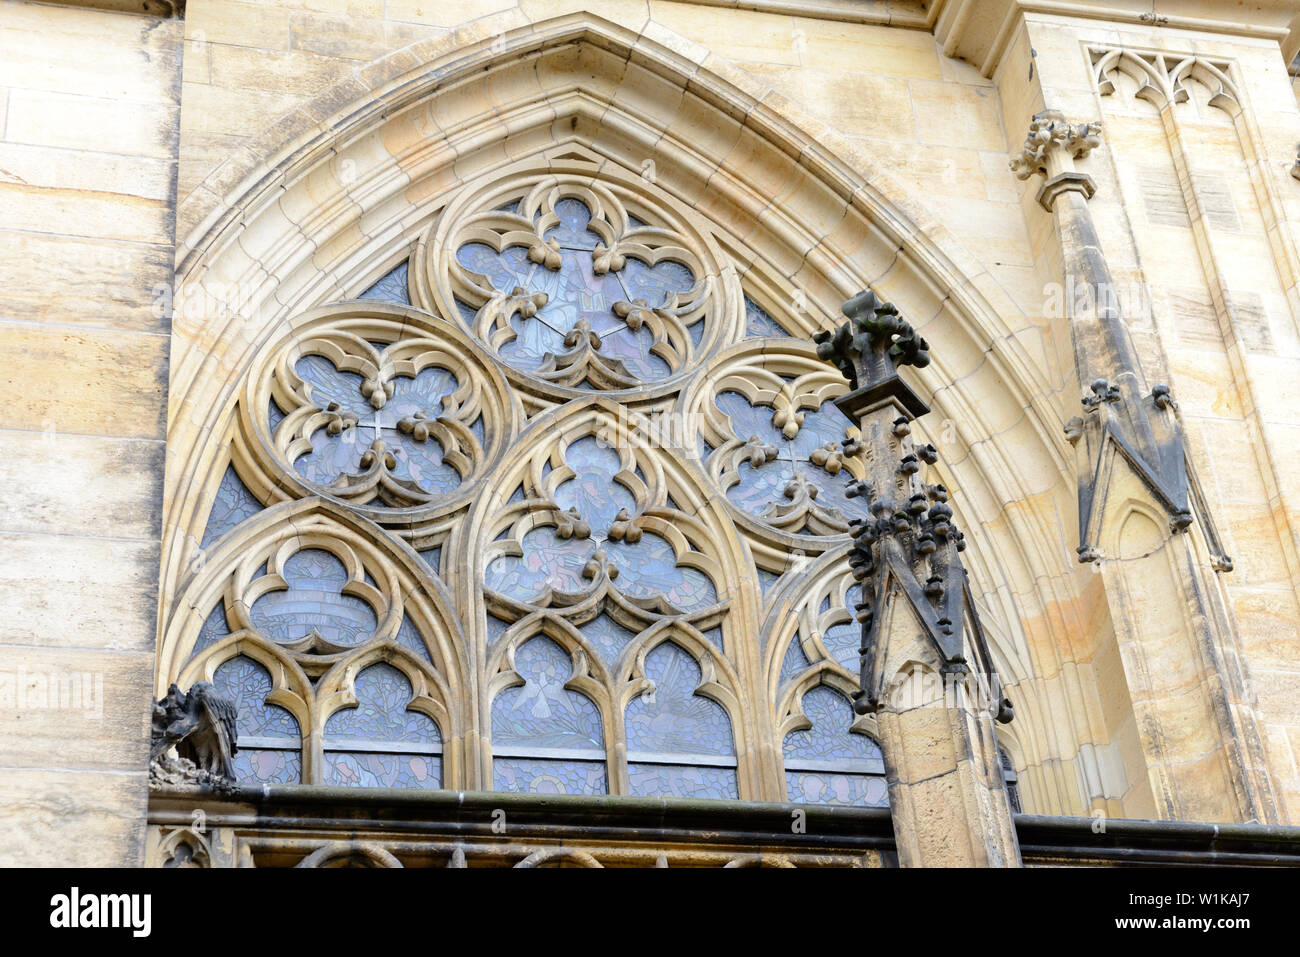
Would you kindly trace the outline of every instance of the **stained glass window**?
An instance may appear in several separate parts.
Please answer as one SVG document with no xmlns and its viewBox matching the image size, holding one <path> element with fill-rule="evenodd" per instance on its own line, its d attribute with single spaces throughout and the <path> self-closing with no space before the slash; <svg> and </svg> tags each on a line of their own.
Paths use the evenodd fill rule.
<svg viewBox="0 0 1300 957">
<path fill-rule="evenodd" d="M 849 476 L 839 466 L 838 453 L 852 423 L 828 400 L 815 410 L 802 410 L 802 424 L 795 424 L 771 406 L 753 404 L 738 391 L 723 391 L 716 399 L 717 407 L 729 416 L 735 437 L 775 449 L 775 455 L 766 459 L 743 460 L 738 467 L 739 481 L 727 490 L 727 498 L 740 507 L 760 517 L 772 516 L 777 508 L 810 500 L 841 523 L 865 514 L 860 500 L 850 499 L 845 494 Z"/>
<path fill-rule="evenodd" d="M 214 607 L 205 621 L 196 640 L 192 654 L 196 655 L 203 650 L 230 634 L 224 610 L 224 603 L 219 601 Z"/>
<path fill-rule="evenodd" d="M 215 672 L 212 685 L 223 695 L 234 701 L 237 709 L 237 752 L 234 758 L 235 776 L 240 783 L 277 784 L 298 783 L 301 779 L 301 737 L 297 720 L 286 710 L 265 701 L 272 689 L 271 673 L 247 656 L 239 656 L 220 665 Z"/>
<path fill-rule="evenodd" d="M 789 333 L 776 322 L 769 313 L 747 296 L 745 300 L 746 320 L 746 337 L 790 337 Z"/>
<path fill-rule="evenodd" d="M 652 381 L 667 377 L 673 369 L 654 351 L 657 339 L 651 325 L 629 318 L 628 305 L 636 305 L 653 310 L 671 304 L 674 296 L 694 288 L 696 279 L 686 265 L 667 259 L 653 264 L 629 257 L 602 274 L 596 271 L 593 251 L 603 240 L 588 227 L 592 210 L 579 198 L 562 198 L 554 206 L 560 223 L 544 232 L 544 239 L 558 246 L 558 270 L 530 259 L 528 247 L 513 244 L 499 253 L 484 242 L 469 242 L 458 248 L 457 259 L 464 268 L 482 276 L 499 292 L 509 293 L 516 288 L 547 295 L 547 302 L 532 317 L 515 316 L 512 321 L 514 337 L 499 347 L 505 361 L 526 371 L 543 371 L 554 364 L 554 357 L 578 347 L 583 338 L 606 360 L 614 360 L 637 380 Z"/>
<path fill-rule="evenodd" d="M 409 306 L 411 304 L 408 291 L 408 262 L 403 262 L 377 281 L 370 287 L 360 294 L 359 298 L 391 302 Z"/>
<path fill-rule="evenodd" d="M 363 390 L 365 379 L 360 374 L 336 368 L 327 357 L 307 354 L 298 359 L 294 369 L 308 386 L 311 400 L 324 410 L 336 413 L 337 422 L 322 421 L 310 437 L 311 449 L 297 457 L 292 465 L 299 475 L 318 486 L 328 487 L 344 476 L 358 477 L 365 473 L 378 443 L 395 458 L 389 470 L 393 478 L 425 493 L 439 494 L 453 491 L 460 483 L 460 473 L 443 460 L 443 446 L 428 428 L 416 428 L 417 423 L 434 421 L 442 410 L 444 398 L 458 388 L 457 378 L 445 368 L 427 367 L 414 376 L 395 376 L 391 381 L 393 392 L 377 410 Z"/>
<path fill-rule="evenodd" d="M 523 686 L 504 689 L 492 703 L 493 778 L 495 790 L 534 793 L 595 794 L 607 793 L 604 734 L 600 714 L 594 703 L 584 695 L 564 687 L 572 673 L 572 659 L 557 643 L 541 635 L 525 641 L 515 652 L 515 669 L 525 682 Z"/>
<path fill-rule="evenodd" d="M 324 732 L 324 783 L 348 786 L 436 789 L 441 787 L 441 736 L 435 722 L 426 715 L 408 709 L 413 693 L 410 681 L 401 671 L 391 665 L 380 663 L 368 667 L 357 675 L 353 683 L 358 706 L 334 712 L 326 721 Z"/>
<path fill-rule="evenodd" d="M 240 479 L 234 467 L 230 465 L 224 474 L 209 516 L 200 547 L 205 549 L 224 534 L 262 509 L 262 505 Z"/>
<path fill-rule="evenodd" d="M 576 474 L 556 489 L 554 498 L 562 511 L 572 510 L 591 530 L 587 537 L 562 537 L 559 526 L 542 526 L 528 531 L 522 539 L 523 556 L 503 555 L 488 566 L 486 581 L 488 587 L 522 601 L 533 601 L 550 589 L 572 594 L 585 590 L 590 564 L 598 553 L 614 567 L 618 587 L 633 598 L 667 600 L 676 610 L 695 611 L 717 603 L 717 591 L 707 575 L 697 569 L 680 564 L 672 546 L 664 537 L 649 531 L 639 532 L 634 543 L 629 537 L 619 537 L 618 523 L 634 522 L 641 509 L 633 493 L 616 478 L 623 466 L 619 454 L 590 435 L 571 443 L 565 451 L 565 461 Z"/>
<path fill-rule="evenodd" d="M 796 634 L 788 647 L 782 663 L 780 674 L 780 680 L 783 684 L 787 681 L 796 677 L 809 667 L 810 663 L 802 649 L 801 642 Z"/>
<path fill-rule="evenodd" d="M 860 666 L 861 625 L 851 620 L 826 627 L 822 634 L 823 643 L 830 656 L 852 674 L 857 674 Z M 855 584 L 848 589 L 846 599 L 841 607 L 854 608 L 861 600 L 861 588 Z"/>
<path fill-rule="evenodd" d="M 266 345 L 244 393 L 232 458 L 207 517 L 202 546 L 247 532 L 250 551 L 208 578 L 189 570 L 208 613 L 194 628 L 189 673 L 205 668 L 234 628 L 249 628 L 241 641 L 292 661 L 284 671 L 315 725 L 299 729 L 288 711 L 265 703 L 274 675 L 248 657 L 221 665 L 220 680 L 240 702 L 242 781 L 298 781 L 304 774 L 300 739 L 324 742 L 323 762 L 306 761 L 310 783 L 368 787 L 437 788 L 490 780 L 501 791 L 739 799 L 738 737 L 769 725 L 739 715 L 774 702 L 738 700 L 765 682 L 746 673 L 769 638 L 759 630 L 816 626 L 831 659 L 857 670 L 857 626 L 833 621 L 827 602 L 810 620 L 801 587 L 803 551 L 765 532 L 836 536 L 861 507 L 842 493 L 855 464 L 833 463 L 850 424 L 830 403 L 804 408 L 841 388 L 833 373 L 812 368 L 802 322 L 778 304 L 799 292 L 736 261 L 690 210 L 649 184 L 550 169 L 450 201 L 404 260 L 378 279 L 340 274 L 339 283 L 370 303 L 315 304 Z M 862 804 L 880 800 L 877 750 L 868 737 L 850 733 L 848 706 L 824 688 L 803 703 L 814 727 L 784 741 L 791 799 Z M 823 663 L 807 631 L 785 648 L 778 678 L 784 689 Z M 781 774 L 770 740 L 746 747 L 746 781 Z M 269 489 L 298 538 L 285 559 L 285 529 L 270 529 L 252 488 Z M 335 676 L 353 671 L 357 705 L 337 710 Z M 641 423 L 681 409 L 688 413 L 656 433 Z M 411 705 L 417 693 L 430 707 L 444 726 Z M 467 614 L 472 590 L 482 590 L 483 608 Z M 597 402 L 594 390 L 618 390 L 617 401 Z M 381 638 L 392 643 L 379 663 L 371 653 Z M 499 688 L 512 666 L 522 684 Z"/>
<path fill-rule="evenodd" d="M 791 732 L 786 738 L 783 746 L 789 801 L 796 803 L 888 807 L 888 795 L 880 747 L 868 736 L 850 730 L 854 717 L 850 701 L 835 690 L 819 685 L 808 691 L 803 697 L 803 712 L 812 723 L 812 728 Z"/>
<path fill-rule="evenodd" d="M 315 634 L 334 646 L 353 646 L 373 635 L 378 623 L 374 609 L 362 599 L 342 593 L 348 578 L 346 570 L 337 557 L 322 549 L 303 549 L 285 561 L 283 576 L 289 588 L 270 592 L 257 599 L 250 611 L 250 618 L 255 628 L 279 643 L 295 643 Z"/>
<path fill-rule="evenodd" d="M 701 668 L 691 655 L 672 642 L 663 642 L 646 656 L 646 674 L 653 686 L 629 702 L 625 718 L 629 776 L 633 795 L 720 799 L 738 798 L 735 748 L 730 719 L 720 704 L 695 692 L 702 680 Z"/>
<path fill-rule="evenodd" d="M 582 633 L 597 650 L 603 661 L 612 667 L 618 660 L 626 647 L 635 639 L 637 632 L 623 626 L 606 614 L 603 614 L 581 626 Z"/>
</svg>

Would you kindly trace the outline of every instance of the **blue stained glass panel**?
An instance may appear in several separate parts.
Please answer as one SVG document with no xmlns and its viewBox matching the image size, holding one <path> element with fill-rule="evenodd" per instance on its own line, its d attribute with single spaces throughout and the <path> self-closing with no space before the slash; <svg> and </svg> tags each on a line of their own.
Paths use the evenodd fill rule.
<svg viewBox="0 0 1300 957">
<path fill-rule="evenodd" d="M 783 683 L 797 676 L 809 667 L 810 663 L 804 653 L 798 636 L 796 635 L 792 640 L 783 659 L 779 681 Z"/>
<path fill-rule="evenodd" d="M 493 761 L 494 789 L 498 791 L 545 794 L 581 794 L 598 795 L 608 793 L 605 764 L 597 761 L 543 759 L 519 757 L 495 757 Z"/>
<path fill-rule="evenodd" d="M 695 281 L 691 270 L 682 263 L 669 260 L 662 261 L 653 267 L 639 260 L 629 258 L 624 269 L 617 274 L 620 282 L 631 298 L 643 298 L 653 306 L 667 305 L 673 294 L 687 293 L 694 285 Z"/>
<path fill-rule="evenodd" d="M 591 251 L 600 238 L 587 227 L 591 211 L 579 200 L 565 197 L 556 203 L 555 211 L 561 222 L 546 231 L 546 238 L 554 238 L 561 246 L 561 268 L 555 272 L 528 261 L 524 246 L 511 246 L 498 253 L 485 243 L 469 242 L 457 250 L 458 261 L 467 269 L 485 276 L 497 291 L 509 292 L 518 285 L 530 292 L 545 292 L 549 302 L 531 320 L 516 316 L 512 321 L 517 337 L 500 348 L 502 357 L 523 370 L 538 369 L 547 353 L 558 354 L 567 351 L 562 339 L 583 318 L 602 340 L 599 354 L 622 361 L 631 374 L 646 380 L 662 379 L 671 371 L 667 363 L 651 352 L 655 337 L 648 327 L 633 330 L 611 311 L 616 302 L 642 298 L 653 308 L 666 305 L 673 293 L 686 291 L 694 286 L 694 276 L 684 264 L 666 260 L 653 266 L 629 257 L 622 269 L 601 276 L 594 273 Z"/>
<path fill-rule="evenodd" d="M 629 703 L 626 713 L 626 736 L 628 749 L 647 752 L 722 755 L 735 755 L 735 750 L 730 720 L 724 708 L 716 702 L 694 693 L 703 678 L 700 667 L 691 655 L 671 642 L 664 642 L 653 649 L 646 657 L 646 675 L 654 684 L 653 690 L 639 695 Z"/>
<path fill-rule="evenodd" d="M 233 763 L 237 781 L 245 783 L 286 784 L 299 783 L 301 779 L 301 739 L 297 722 L 287 710 L 265 702 L 272 688 L 270 674 L 261 665 L 246 657 L 240 656 L 221 664 L 214 674 L 213 685 L 220 693 L 234 701 L 237 710 L 237 750 Z M 238 744 L 248 737 L 280 739 L 284 744 L 283 749 L 246 747 Z"/>
<path fill-rule="evenodd" d="M 192 657 L 231 633 L 226 620 L 224 610 L 224 602 L 218 601 L 202 626 L 190 656 Z"/>
<path fill-rule="evenodd" d="M 854 717 L 850 701 L 832 689 L 820 686 L 810 690 L 803 698 L 803 711 L 812 723 L 811 728 L 790 733 L 783 742 L 789 798 L 792 802 L 870 806 L 888 806 L 887 786 L 883 776 L 884 766 L 879 746 L 867 736 L 850 730 Z"/>
<path fill-rule="evenodd" d="M 283 576 L 289 586 L 286 590 L 269 592 L 255 601 L 249 613 L 254 627 L 277 642 L 290 643 L 306 637 L 313 629 L 329 641 L 344 645 L 354 645 L 373 635 L 378 623 L 374 609 L 359 597 L 341 594 L 341 590 L 347 580 L 346 570 L 337 557 L 322 549 L 303 549 L 285 561 Z"/>
<path fill-rule="evenodd" d="M 635 545 L 624 542 L 606 542 L 604 546 L 609 557 L 621 572 L 617 582 L 620 589 L 628 595 L 649 598 L 662 594 L 676 607 L 686 610 L 695 610 L 713 605 L 717 602 L 717 592 L 708 576 L 697 569 L 677 565 L 675 551 L 667 539 L 647 531 Z"/>
<path fill-rule="evenodd" d="M 300 357 L 295 363 L 295 372 L 308 387 L 308 397 L 319 407 L 323 409 L 332 402 L 337 403 L 341 410 L 351 413 L 359 418 L 364 418 L 374 413 L 369 401 L 360 390 L 365 378 L 357 372 L 338 369 L 328 358 L 313 354 L 308 354 Z"/>
<path fill-rule="evenodd" d="M 589 584 L 582 578 L 582 570 L 595 548 L 590 540 L 562 539 L 557 536 L 553 527 L 545 526 L 530 530 L 521 541 L 523 556 L 502 556 L 489 563 L 485 577 L 486 583 L 492 589 L 525 601 L 538 597 L 547 586 L 561 591 L 576 592 L 583 590 Z"/>
<path fill-rule="evenodd" d="M 493 615 L 489 614 L 486 617 L 487 629 L 490 641 L 494 641 L 505 633 L 510 626 L 510 622 Z"/>
<path fill-rule="evenodd" d="M 597 650 L 602 660 L 612 667 L 629 643 L 635 638 L 637 633 L 622 626 L 607 615 L 601 615 L 579 627 L 584 636 Z"/>
<path fill-rule="evenodd" d="M 547 239 L 554 238 L 563 246 L 568 245 L 590 250 L 600 241 L 599 235 L 587 228 L 591 219 L 590 209 L 581 200 L 573 198 L 562 198 L 555 203 L 554 212 L 559 221 L 557 225 L 547 229 L 543 237 Z M 540 214 L 535 214 L 535 218 L 540 218 Z"/>
<path fill-rule="evenodd" d="M 320 356 L 310 355 L 300 358 L 294 368 L 311 387 L 310 398 L 323 409 L 332 401 L 358 418 L 358 423 L 331 437 L 324 424 L 311 435 L 312 449 L 295 459 L 294 468 L 301 476 L 319 485 L 330 485 L 342 476 L 360 474 L 360 460 L 376 439 L 382 439 L 397 461 L 391 474 L 429 493 L 448 493 L 460 484 L 459 472 L 443 461 L 443 448 L 434 436 L 422 442 L 398 429 L 399 421 L 420 414 L 431 421 L 442 411 L 442 399 L 456 390 L 458 383 L 451 371 L 437 367 L 424 368 L 414 377 L 398 376 L 392 380 L 393 394 L 378 411 L 361 392 L 361 375 L 336 369 L 332 362 Z"/>
<path fill-rule="evenodd" d="M 619 455 L 590 435 L 571 443 L 565 450 L 565 462 L 575 474 L 556 489 L 554 498 L 562 510 L 575 509 L 591 527 L 591 539 L 560 539 L 553 527 L 539 527 L 525 534 L 522 543 L 523 557 L 503 556 L 489 564 L 486 579 L 489 587 L 526 601 L 538 597 L 547 586 L 573 594 L 588 587 L 582 571 L 599 543 L 618 571 L 617 586 L 627 594 L 647 598 L 663 595 L 678 608 L 693 610 L 717 603 L 717 590 L 707 575 L 695 569 L 679 565 L 671 544 L 659 535 L 644 531 L 639 542 L 603 541 L 622 510 L 635 518 L 639 511 L 634 495 L 613 477 L 623 468 Z"/>
<path fill-rule="evenodd" d="M 631 793 L 640 796 L 660 796 L 699 799 L 733 800 L 738 799 L 737 772 L 732 768 L 642 763 L 630 762 L 628 767 Z"/>
<path fill-rule="evenodd" d="M 868 771 L 883 770 L 880 747 L 869 737 L 849 730 L 854 718 L 851 703 L 837 691 L 822 685 L 809 689 L 802 702 L 804 714 L 812 723 L 812 728 L 793 732 L 786 736 L 783 746 L 786 758 L 858 762 L 858 770 Z"/>
<path fill-rule="evenodd" d="M 742 461 L 737 470 L 739 481 L 728 489 L 726 494 L 729 501 L 747 511 L 762 516 L 772 504 L 787 501 L 783 491 L 795 477 L 795 470 L 788 461 L 778 459 L 755 470 L 748 461 Z"/>
<path fill-rule="evenodd" d="M 786 771 L 788 800 L 793 803 L 875 807 L 889 807 L 887 783 L 883 776 L 819 771 Z"/>
<path fill-rule="evenodd" d="M 367 667 L 355 677 L 353 688 L 358 701 L 358 706 L 336 711 L 327 718 L 324 731 L 327 749 L 331 738 L 361 739 L 382 742 L 400 741 L 425 745 L 434 750 L 440 747 L 441 739 L 437 724 L 425 714 L 407 710 L 413 695 L 411 683 L 402 672 L 388 664 L 380 663 Z"/>
<path fill-rule="evenodd" d="M 761 592 L 766 596 L 776 585 L 780 579 L 780 575 L 766 570 L 762 568 L 758 568 L 758 579 Z"/>
<path fill-rule="evenodd" d="M 437 789 L 441 787 L 441 756 L 434 754 L 405 754 L 374 752 L 326 751 L 324 755 L 324 770 L 323 779 L 325 783 L 344 786 Z"/>
<path fill-rule="evenodd" d="M 205 549 L 224 534 L 261 510 L 263 506 L 240 479 L 232 464 L 228 467 L 223 477 L 208 517 L 200 548 Z"/>
<path fill-rule="evenodd" d="M 526 641 L 515 651 L 515 669 L 525 680 L 524 686 L 504 689 L 494 701 L 492 707 L 492 732 L 494 745 L 594 750 L 604 753 L 603 728 L 599 712 L 594 703 L 583 694 L 564 688 L 572 673 L 572 662 L 569 655 L 551 639 L 539 636 Z"/>
<path fill-rule="evenodd" d="M 273 737 L 285 738 L 296 746 L 301 740 L 298 723 L 291 713 L 282 707 L 265 703 L 273 687 L 270 674 L 264 667 L 246 656 L 239 656 L 223 663 L 216 669 L 212 683 L 219 692 L 235 702 L 238 712 L 237 727 L 240 736 Z"/>
<path fill-rule="evenodd" d="M 861 641 L 861 625 L 855 621 L 847 621 L 828 627 L 823 632 L 822 639 L 828 653 L 845 668 L 852 673 L 857 673 L 860 668 L 859 648 Z M 846 602 L 847 607 L 852 608 L 860 601 L 860 587 L 855 585 L 848 590 Z"/>
<path fill-rule="evenodd" d="M 410 618 L 404 616 L 396 636 L 397 643 L 413 651 L 422 659 L 430 660 L 429 652 L 414 623 Z"/>
<path fill-rule="evenodd" d="M 787 501 L 786 486 L 797 477 L 807 482 L 817 490 L 816 503 L 822 510 L 837 510 L 846 519 L 866 515 L 861 499 L 849 499 L 845 493 L 851 477 L 846 470 L 834 475 L 809 460 L 813 451 L 829 444 L 838 449 L 851 423 L 829 400 L 815 410 L 805 410 L 803 423 L 794 439 L 786 439 L 783 433 L 772 424 L 775 410 L 767 406 L 752 406 L 740 392 L 726 391 L 716 397 L 717 407 L 729 416 L 735 437 L 744 440 L 754 437 L 778 450 L 778 458 L 755 468 L 747 461 L 741 462 L 737 470 L 739 481 L 727 491 L 727 498 L 738 506 L 759 516 L 766 514 L 771 506 Z"/>
<path fill-rule="evenodd" d="M 411 305 L 408 289 L 408 262 L 403 262 L 377 281 L 357 298 L 392 302 L 404 305 Z"/>
<path fill-rule="evenodd" d="M 636 514 L 637 504 L 631 492 L 615 480 L 614 476 L 621 470 L 621 462 L 618 452 L 601 444 L 595 437 L 588 436 L 569 444 L 565 451 L 565 463 L 577 474 L 556 488 L 555 499 L 562 509 L 576 507 L 584 519 L 590 523 L 595 536 L 599 537 L 613 522 L 620 509 L 627 508 L 630 514 Z"/>
<path fill-rule="evenodd" d="M 262 784 L 296 784 L 301 782 L 301 754 L 295 750 L 254 749 L 241 747 L 232 762 L 237 781 Z"/>
<path fill-rule="evenodd" d="M 738 438 L 745 439 L 755 436 L 764 443 L 777 445 L 779 449 L 786 441 L 782 432 L 773 426 L 772 421 L 774 411 L 770 406 L 752 405 L 744 395 L 731 389 L 720 393 L 715 400 L 717 407 L 729 417 L 733 431 Z"/>
<path fill-rule="evenodd" d="M 783 328 L 761 307 L 746 295 L 744 300 L 746 312 L 746 337 L 790 337 L 789 333 Z"/>
</svg>

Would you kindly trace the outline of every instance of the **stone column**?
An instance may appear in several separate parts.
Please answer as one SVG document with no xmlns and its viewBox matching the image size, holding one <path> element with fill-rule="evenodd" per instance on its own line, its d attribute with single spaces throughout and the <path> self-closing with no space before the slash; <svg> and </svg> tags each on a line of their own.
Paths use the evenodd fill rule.
<svg viewBox="0 0 1300 957">
<path fill-rule="evenodd" d="M 1011 721 L 1011 704 L 1002 697 L 970 595 L 960 557 L 965 541 L 953 523 L 946 488 L 922 480 L 922 466 L 937 461 L 937 449 L 912 442 L 910 422 L 930 410 L 898 374 L 899 365 L 925 366 L 929 361 L 928 346 L 890 305 L 868 290 L 842 308 L 849 321 L 835 331 L 817 334 L 819 356 L 835 363 L 854 386 L 836 405 L 861 427 L 860 438 L 845 443 L 845 453 L 860 456 L 866 467 L 864 479 L 850 487 L 850 495 L 864 498 L 871 518 L 852 522 L 855 545 L 850 561 L 863 591 L 856 612 L 862 629 L 861 684 L 854 708 L 877 716 L 900 864 L 909 867 L 1020 866 L 1019 850 L 1001 769 L 992 720 Z"/>
<path fill-rule="evenodd" d="M 1083 414 L 1066 423 L 1066 435 L 1076 451 L 1079 516 L 1078 560 L 1099 567 L 1143 745 L 1158 816 L 1180 820 L 1265 821 L 1276 817 L 1274 797 L 1247 770 L 1259 762 L 1251 738 L 1223 685 L 1228 668 L 1220 650 L 1231 642 L 1231 626 L 1212 574 L 1231 570 L 1186 454 L 1176 403 L 1167 384 L 1147 385 L 1089 209 L 1094 182 L 1073 166 L 1099 144 L 1099 123 L 1070 124 L 1058 110 L 1036 113 L 1023 148 L 1010 162 L 1019 179 L 1044 176 L 1036 199 L 1055 219 L 1067 289 L 1065 298 L 1077 381 L 1089 384 L 1081 402 Z M 1196 520 L 1202 540 L 1198 546 L 1186 534 Z M 1197 552 L 1208 554 L 1212 570 L 1203 567 Z"/>
</svg>

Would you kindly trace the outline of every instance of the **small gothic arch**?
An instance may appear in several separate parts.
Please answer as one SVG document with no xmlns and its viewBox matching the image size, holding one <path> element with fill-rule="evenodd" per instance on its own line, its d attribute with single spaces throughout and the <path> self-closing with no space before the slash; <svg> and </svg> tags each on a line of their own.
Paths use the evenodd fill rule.
<svg viewBox="0 0 1300 957">
<path fill-rule="evenodd" d="M 372 842 L 358 841 L 338 841 L 323 845 L 304 858 L 295 866 L 299 868 L 337 868 L 350 867 L 373 868 L 403 868 L 401 861 L 382 846 Z"/>
</svg>

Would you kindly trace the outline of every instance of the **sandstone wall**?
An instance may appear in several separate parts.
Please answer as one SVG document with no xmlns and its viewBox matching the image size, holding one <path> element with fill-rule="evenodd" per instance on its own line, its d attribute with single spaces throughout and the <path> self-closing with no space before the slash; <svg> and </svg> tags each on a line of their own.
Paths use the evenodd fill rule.
<svg viewBox="0 0 1300 957">
<path fill-rule="evenodd" d="M 146 797 L 147 732 L 153 667 L 169 341 L 166 295 L 171 280 L 182 24 L 175 20 L 8 1 L 0 7 L 0 478 L 5 494 L 0 520 L 0 729 L 0 863 L 103 865 L 142 859 Z"/>
</svg>

